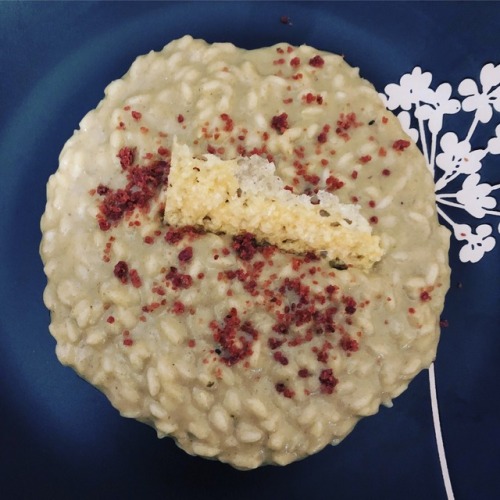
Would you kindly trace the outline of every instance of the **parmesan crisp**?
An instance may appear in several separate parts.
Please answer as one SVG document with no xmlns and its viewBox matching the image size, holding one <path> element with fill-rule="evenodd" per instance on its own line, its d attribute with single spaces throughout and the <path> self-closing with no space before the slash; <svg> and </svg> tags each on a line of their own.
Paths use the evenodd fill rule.
<svg viewBox="0 0 500 500">
<path fill-rule="evenodd" d="M 168 186 L 164 192 L 165 200 L 164 222 L 176 226 L 200 226 L 209 231 L 235 235 L 247 232 L 254 234 L 257 240 L 276 245 L 283 250 L 298 253 L 314 252 L 330 260 L 367 270 L 382 257 L 383 252 L 380 245 L 380 237 L 373 235 L 368 221 L 360 214 L 358 205 L 340 203 L 337 196 L 320 189 L 314 197 L 293 194 L 275 174 L 275 165 L 258 156 L 242 157 L 230 160 L 223 160 L 213 154 L 206 154 L 200 159 L 194 158 L 190 147 L 174 142 Z"/>
</svg>

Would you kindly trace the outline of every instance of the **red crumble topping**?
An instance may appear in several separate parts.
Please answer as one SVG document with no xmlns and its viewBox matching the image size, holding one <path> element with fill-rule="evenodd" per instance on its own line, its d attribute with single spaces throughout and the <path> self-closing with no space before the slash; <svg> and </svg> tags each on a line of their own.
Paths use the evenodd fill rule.
<svg viewBox="0 0 500 500">
<path fill-rule="evenodd" d="M 176 267 L 171 266 L 168 272 L 165 277 L 166 281 L 171 283 L 173 289 L 175 290 L 182 289 L 186 289 L 191 287 L 193 281 L 191 276 L 187 274 L 180 273 Z"/>
<path fill-rule="evenodd" d="M 224 122 L 224 131 L 230 132 L 232 131 L 234 127 L 234 123 L 230 116 L 228 114 L 224 113 L 220 115 L 221 120 Z"/>
<path fill-rule="evenodd" d="M 127 181 L 125 188 L 116 189 L 112 189 L 108 187 L 104 194 L 104 198 L 99 207 L 99 211 L 97 218 L 100 229 L 104 231 L 110 229 L 111 225 L 117 222 L 137 208 L 144 210 L 149 210 L 149 202 L 158 192 L 160 186 L 167 180 L 170 167 L 169 163 L 161 160 L 155 161 L 148 165 L 142 167 L 138 165 L 132 167 L 133 156 L 135 149 L 127 148 L 121 148 L 119 155 L 122 168 L 126 171 Z"/>
<path fill-rule="evenodd" d="M 424 302 L 430 301 L 432 297 L 431 296 L 428 291 L 422 291 L 420 295 L 420 300 Z"/>
<path fill-rule="evenodd" d="M 284 354 L 280 351 L 276 351 L 275 353 L 274 351 L 273 357 L 276 361 L 285 366 L 288 365 L 289 362 L 287 357 L 283 355 Z"/>
<path fill-rule="evenodd" d="M 369 155 L 366 155 L 359 158 L 360 163 L 365 164 L 371 161 L 372 159 L 373 158 Z"/>
<path fill-rule="evenodd" d="M 325 143 L 327 141 L 328 137 L 326 133 L 325 132 L 321 132 L 317 137 L 317 141 L 320 143 Z"/>
<path fill-rule="evenodd" d="M 332 191 L 338 190 L 339 189 L 343 187 L 345 183 L 336 177 L 332 176 L 329 176 L 326 180 L 326 182 L 327 190 Z"/>
<path fill-rule="evenodd" d="M 124 284 L 128 283 L 129 275 L 129 271 L 127 263 L 123 261 L 119 261 L 115 266 L 113 272 L 115 276 L 116 277 Z"/>
<path fill-rule="evenodd" d="M 136 148 L 124 147 L 122 148 L 121 148 L 116 156 L 120 159 L 121 168 L 126 169 L 131 166 L 133 164 L 136 151 Z"/>
<path fill-rule="evenodd" d="M 162 304 L 159 302 L 152 302 L 151 304 L 143 306 L 142 309 L 143 312 L 150 313 L 161 307 Z"/>
<path fill-rule="evenodd" d="M 277 115 L 272 117 L 271 122 L 271 128 L 272 128 L 278 132 L 279 134 L 283 134 L 289 127 L 288 121 L 288 117 L 287 113 L 283 113 L 279 115 Z"/>
<path fill-rule="evenodd" d="M 346 132 L 352 127 L 356 128 L 363 124 L 356 121 L 356 114 L 353 112 L 346 114 L 341 113 L 337 122 L 336 134 L 343 138 L 346 141 L 350 139 L 350 135 Z"/>
<path fill-rule="evenodd" d="M 392 172 L 388 169 L 383 169 L 382 171 L 382 175 L 387 176 L 389 176 L 391 173 Z"/>
<path fill-rule="evenodd" d="M 285 59 L 283 58 L 279 58 L 281 59 L 274 60 L 273 63 L 275 65 L 281 65 L 285 63 Z"/>
<path fill-rule="evenodd" d="M 135 288 L 138 288 L 142 286 L 142 281 L 137 271 L 138 270 L 132 269 L 129 272 L 130 279 L 132 284 Z"/>
<path fill-rule="evenodd" d="M 138 121 L 142 118 L 142 114 L 139 112 L 135 111 L 131 111 L 131 114 L 134 120 Z"/>
<path fill-rule="evenodd" d="M 354 298 L 350 296 L 342 296 L 342 301 L 345 307 L 345 312 L 350 315 L 354 314 L 356 311 L 357 304 Z"/>
<path fill-rule="evenodd" d="M 315 103 L 320 104 L 324 103 L 323 102 L 323 97 L 320 95 L 315 95 L 309 92 L 309 93 L 303 95 L 302 97 L 302 101 L 307 104 Z"/>
<path fill-rule="evenodd" d="M 108 187 L 101 184 L 100 183 L 96 190 L 97 194 L 101 196 L 105 195 L 109 190 L 109 188 Z"/>
<path fill-rule="evenodd" d="M 178 301 L 175 301 L 172 307 L 172 312 L 177 315 L 183 314 L 185 311 L 185 306 L 182 302 Z"/>
<path fill-rule="evenodd" d="M 280 17 L 280 20 L 281 24 L 288 25 L 292 25 L 291 18 L 290 20 L 289 16 L 284 15 Z"/>
<path fill-rule="evenodd" d="M 110 324 L 113 324 L 115 322 L 115 318 L 113 316 L 109 316 L 106 321 Z"/>
<path fill-rule="evenodd" d="M 410 146 L 410 142 L 411 141 L 399 139 L 401 140 L 397 140 L 393 143 L 392 148 L 397 151 L 403 151 L 408 147 Z"/>
<path fill-rule="evenodd" d="M 178 124 L 179 123 L 183 123 L 184 121 L 184 116 L 181 114 L 180 113 L 177 117 Z"/>
<path fill-rule="evenodd" d="M 323 369 L 320 374 L 319 379 L 321 385 L 320 388 L 321 392 L 325 394 L 332 394 L 334 389 L 338 382 L 338 380 L 334 377 L 332 369 Z"/>
<path fill-rule="evenodd" d="M 275 386 L 276 391 L 281 394 L 285 397 L 288 398 L 292 398 L 295 396 L 295 392 L 292 390 L 286 387 L 287 386 L 283 383 L 276 383 Z"/>
<path fill-rule="evenodd" d="M 315 97 L 312 93 L 308 93 L 302 96 L 302 100 L 306 103 L 309 104 L 315 101 Z"/>
<path fill-rule="evenodd" d="M 309 65 L 319 68 L 323 67 L 324 63 L 324 59 L 319 55 L 317 55 L 315 56 L 309 60 Z"/>
<path fill-rule="evenodd" d="M 171 151 L 167 148 L 161 147 L 159 147 L 157 151 L 159 155 L 164 156 L 169 156 L 171 155 Z"/>
<path fill-rule="evenodd" d="M 253 353 L 252 349 L 253 341 L 258 338 L 258 333 L 253 327 L 251 323 L 247 321 L 241 324 L 236 308 L 232 308 L 224 319 L 222 327 L 215 321 L 210 322 L 210 327 L 213 333 L 213 340 L 221 346 L 220 353 L 221 359 L 227 366 L 231 366 L 248 357 Z"/>
<path fill-rule="evenodd" d="M 278 348 L 286 342 L 284 339 L 279 339 L 271 337 L 271 338 L 268 339 L 268 345 L 271 350 L 274 350 Z"/>
<path fill-rule="evenodd" d="M 385 157 L 387 154 L 387 152 L 385 148 L 381 147 L 380 146 L 378 153 L 379 156 L 381 157 Z"/>
<path fill-rule="evenodd" d="M 372 224 L 377 224 L 379 219 L 378 218 L 377 216 L 373 216 L 369 218 L 369 222 Z"/>
<path fill-rule="evenodd" d="M 298 371 L 298 376 L 302 378 L 306 378 L 310 376 L 311 375 L 308 369 L 304 368 Z"/>
<path fill-rule="evenodd" d="M 254 235 L 250 233 L 243 233 L 245 234 L 233 236 L 232 247 L 235 251 L 240 259 L 247 261 L 252 259 L 257 252 L 258 248 L 257 242 Z"/>
<path fill-rule="evenodd" d="M 178 254 L 178 260 L 182 262 L 187 262 L 191 260 L 193 256 L 193 247 L 189 246 L 185 248 Z"/>
<path fill-rule="evenodd" d="M 358 342 L 354 339 L 353 339 L 348 336 L 343 336 L 340 342 L 340 345 L 344 351 L 350 352 L 354 352 L 358 351 L 359 347 L 359 346 Z"/>
<path fill-rule="evenodd" d="M 318 175 L 313 175 L 305 174 L 304 176 L 304 180 L 315 186 L 316 186 L 319 184 L 320 178 Z"/>
<path fill-rule="evenodd" d="M 272 330 L 278 333 L 283 334 L 287 334 L 289 330 L 289 324 L 286 322 L 279 322 L 274 325 L 273 324 Z"/>
<path fill-rule="evenodd" d="M 152 292 L 161 296 L 164 296 L 166 292 L 165 291 L 163 287 L 159 286 L 155 286 L 152 288 Z"/>
<path fill-rule="evenodd" d="M 444 319 L 446 320 L 441 320 L 440 323 L 440 327 L 445 328 L 449 327 L 449 323 L 448 320 Z"/>
<path fill-rule="evenodd" d="M 290 65 L 294 68 L 300 67 L 301 61 L 299 57 L 295 57 L 290 60 Z"/>
<path fill-rule="evenodd" d="M 201 236 L 205 232 L 203 230 L 196 228 L 192 226 L 185 226 L 177 228 L 170 226 L 166 233 L 164 238 L 167 243 L 175 245 L 187 236 L 191 241 Z"/>
</svg>

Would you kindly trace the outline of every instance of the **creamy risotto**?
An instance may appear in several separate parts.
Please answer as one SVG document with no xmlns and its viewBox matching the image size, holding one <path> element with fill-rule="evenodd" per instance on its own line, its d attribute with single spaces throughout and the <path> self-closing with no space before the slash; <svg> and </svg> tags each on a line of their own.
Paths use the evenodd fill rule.
<svg viewBox="0 0 500 500">
<path fill-rule="evenodd" d="M 271 463 L 284 465 L 342 441 L 361 417 L 373 414 L 404 390 L 412 378 L 434 360 L 439 334 L 439 318 L 449 281 L 448 232 L 437 223 L 433 180 L 418 149 L 403 132 L 396 118 L 385 109 L 374 88 L 340 57 L 305 46 L 283 44 L 247 52 L 228 43 L 211 45 L 187 36 L 137 59 L 123 78 L 110 83 L 98 108 L 88 113 L 61 153 L 58 171 L 49 179 L 41 251 L 49 281 L 43 298 L 51 313 L 50 331 L 57 341 L 57 357 L 102 391 L 122 414 L 152 425 L 161 437 L 169 435 L 188 453 L 221 460 L 244 470 Z M 165 223 L 169 209 L 168 182 L 174 141 L 188 148 L 193 159 L 209 154 L 224 161 L 258 156 L 273 164 L 286 192 L 308 196 L 312 205 L 318 204 L 318 193 L 332 193 L 342 204 L 355 206 L 382 250 L 370 266 L 363 267 L 332 256 L 329 248 L 301 253 L 285 249 L 246 230 L 229 233 L 201 224 Z M 187 215 L 206 200 L 194 190 L 178 213 Z M 281 228 L 284 215 L 258 212 L 260 220 Z M 325 230 L 319 220 L 302 227 L 314 235 Z M 335 249 L 341 251 L 345 240 L 338 241 Z"/>
</svg>

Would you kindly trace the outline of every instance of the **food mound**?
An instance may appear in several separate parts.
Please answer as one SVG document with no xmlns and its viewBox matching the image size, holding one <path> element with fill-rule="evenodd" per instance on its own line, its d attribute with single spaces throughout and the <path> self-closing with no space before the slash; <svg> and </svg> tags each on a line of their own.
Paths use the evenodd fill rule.
<svg viewBox="0 0 500 500">
<path fill-rule="evenodd" d="M 124 77 L 110 84 L 96 109 L 88 113 L 61 153 L 59 169 L 49 180 L 41 250 L 48 282 L 43 299 L 51 312 L 50 331 L 57 341 L 57 357 L 104 393 L 123 416 L 135 418 L 153 426 L 160 437 L 170 435 L 187 453 L 216 458 L 243 470 L 266 464 L 287 464 L 343 440 L 361 417 L 376 413 L 381 404 L 388 405 L 435 356 L 439 335 L 439 319 L 449 282 L 448 231 L 437 223 L 433 181 L 422 155 L 385 107 L 373 87 L 340 57 L 307 46 L 293 47 L 285 43 L 248 52 L 227 43 L 211 45 L 187 36 L 137 59 Z"/>
</svg>

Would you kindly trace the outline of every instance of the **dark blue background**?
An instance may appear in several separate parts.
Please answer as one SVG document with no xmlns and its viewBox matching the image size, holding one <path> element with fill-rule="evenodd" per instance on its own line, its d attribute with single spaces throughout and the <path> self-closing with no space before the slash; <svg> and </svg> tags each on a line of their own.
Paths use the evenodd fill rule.
<svg viewBox="0 0 500 500">
<path fill-rule="evenodd" d="M 147 426 L 120 417 L 100 393 L 57 362 L 54 352 L 55 343 L 48 331 L 49 316 L 41 301 L 45 280 L 38 252 L 40 237 L 39 220 L 44 208 L 46 178 L 57 169 L 59 151 L 85 113 L 103 97 L 104 87 L 126 71 L 135 57 L 187 33 L 212 41 L 230 41 L 247 49 L 287 41 L 341 53 L 381 90 L 418 65 L 434 74 L 433 85 L 447 80 L 456 88 L 463 77 L 476 77 L 485 62 L 500 63 L 500 6 L 496 3 L 404 3 L 202 2 L 194 3 L 128 2 L 0 3 L 0 496 L 4 498 L 43 498 L 294 499 L 445 499 L 432 424 L 427 372 L 420 374 L 392 408 L 362 421 L 342 444 L 286 468 L 268 467 L 241 473 L 225 465 L 188 456 L 167 439 L 159 441 Z M 500 407 L 498 383 L 500 376 L 499 252 L 497 248 L 475 265 L 458 262 L 458 244 L 451 245 L 452 285 L 443 317 L 451 324 L 443 333 L 435 369 L 442 424 L 451 478 L 457 499 L 500 499 Z M 500 182 L 500 171 L 492 159 L 482 168 L 493 185 Z M 292 26 L 280 24 L 281 15 L 291 16 Z"/>
</svg>

